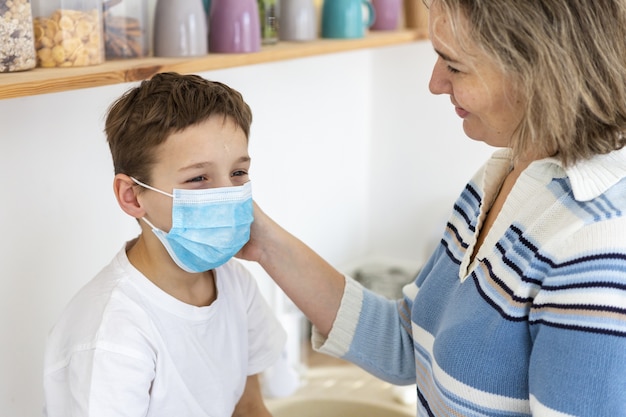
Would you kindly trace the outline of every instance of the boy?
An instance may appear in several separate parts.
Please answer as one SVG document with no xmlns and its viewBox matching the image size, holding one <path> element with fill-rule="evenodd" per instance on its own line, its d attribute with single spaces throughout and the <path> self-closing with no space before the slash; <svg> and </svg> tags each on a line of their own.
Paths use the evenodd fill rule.
<svg viewBox="0 0 626 417">
<path fill-rule="evenodd" d="M 277 361 L 285 342 L 285 334 L 263 299 L 251 274 L 232 257 L 247 242 L 252 218 L 252 201 L 249 178 L 248 139 L 252 113 L 239 93 L 222 84 L 193 75 L 161 73 L 127 92 L 109 108 L 105 129 L 115 168 L 114 193 L 122 210 L 139 221 L 142 233 L 124 246 L 114 259 L 73 298 L 49 336 L 44 365 L 45 415 L 52 417 L 83 416 L 186 416 L 270 416 L 263 403 L 257 374 Z"/>
</svg>

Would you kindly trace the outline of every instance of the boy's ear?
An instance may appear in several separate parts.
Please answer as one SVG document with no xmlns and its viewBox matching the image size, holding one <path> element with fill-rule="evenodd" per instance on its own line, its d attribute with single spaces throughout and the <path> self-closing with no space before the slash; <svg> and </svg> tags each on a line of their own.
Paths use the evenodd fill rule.
<svg viewBox="0 0 626 417">
<path fill-rule="evenodd" d="M 135 183 L 127 174 L 115 174 L 113 187 L 114 189 L 114 193 L 119 205 L 125 213 L 133 217 L 138 218 L 144 217 L 145 212 L 137 198 L 137 188 Z"/>
</svg>

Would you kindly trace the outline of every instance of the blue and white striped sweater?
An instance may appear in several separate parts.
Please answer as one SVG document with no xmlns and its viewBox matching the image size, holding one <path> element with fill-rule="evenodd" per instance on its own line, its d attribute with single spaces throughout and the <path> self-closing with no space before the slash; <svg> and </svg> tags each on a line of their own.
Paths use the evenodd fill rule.
<svg viewBox="0 0 626 417">
<path fill-rule="evenodd" d="M 387 301 L 363 289 L 349 278 L 340 310 L 332 331 L 325 342 L 315 333 L 314 341 L 320 350 L 353 361 L 381 378 L 397 384 L 417 383 L 419 401 L 417 411 L 419 416 L 578 416 L 613 417 L 626 416 L 626 150 L 621 150 L 564 170 L 557 161 L 550 159 L 535 162 L 521 175 L 474 260 L 470 265 L 479 219 L 486 214 L 484 202 L 491 200 L 510 161 L 506 152 L 497 152 L 468 184 L 457 201 L 441 242 L 413 284 L 405 287 L 405 299 L 398 302 Z"/>
</svg>

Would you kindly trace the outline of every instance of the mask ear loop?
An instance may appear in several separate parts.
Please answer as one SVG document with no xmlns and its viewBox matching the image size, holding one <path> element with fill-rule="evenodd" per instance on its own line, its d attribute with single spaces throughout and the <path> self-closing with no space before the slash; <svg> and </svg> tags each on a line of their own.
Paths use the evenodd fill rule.
<svg viewBox="0 0 626 417">
<path fill-rule="evenodd" d="M 173 195 L 165 192 L 161 190 L 157 189 L 142 182 L 131 176 L 131 180 L 137 184 L 145 188 L 162 194 L 172 198 L 174 197 Z M 145 216 L 140 218 L 145 222 L 152 228 L 153 232 L 156 231 L 160 231 L 160 229 L 156 227 L 155 227 Z"/>
<path fill-rule="evenodd" d="M 140 218 L 149 225 L 153 231 L 162 231 L 156 227 L 155 227 L 145 216 Z"/>
<path fill-rule="evenodd" d="M 173 194 L 170 194 L 158 189 L 151 186 L 142 182 L 131 176 L 131 180 L 137 184 L 143 187 L 162 194 L 172 198 L 174 198 Z"/>
</svg>

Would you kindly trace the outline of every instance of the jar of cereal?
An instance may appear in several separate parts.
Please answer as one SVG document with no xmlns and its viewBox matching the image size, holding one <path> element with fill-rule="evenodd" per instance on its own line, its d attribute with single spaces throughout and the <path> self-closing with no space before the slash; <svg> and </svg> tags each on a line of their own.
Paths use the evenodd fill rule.
<svg viewBox="0 0 626 417">
<path fill-rule="evenodd" d="M 70 67 L 94 65 L 103 63 L 105 59 L 102 8 L 103 10 L 102 0 L 35 0 L 33 4 L 35 46 L 37 55 L 37 65 L 41 67 Z"/>
<path fill-rule="evenodd" d="M 9 72 L 26 70 L 34 68 L 36 63 L 33 35 L 33 29 L 32 14 L 30 0 L 0 0 L 0 72 Z"/>
</svg>

